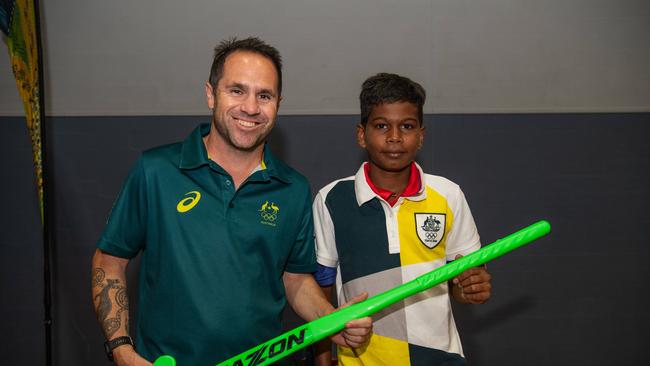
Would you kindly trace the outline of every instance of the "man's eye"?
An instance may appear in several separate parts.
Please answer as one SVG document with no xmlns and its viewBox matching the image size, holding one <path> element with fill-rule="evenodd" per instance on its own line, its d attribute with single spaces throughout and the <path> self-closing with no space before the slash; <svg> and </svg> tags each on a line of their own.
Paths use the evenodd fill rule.
<svg viewBox="0 0 650 366">
<path fill-rule="evenodd" d="M 265 101 L 270 101 L 272 99 L 271 95 L 267 94 L 262 94 L 258 97 L 261 99 Z"/>
<path fill-rule="evenodd" d="M 230 92 L 235 95 L 242 95 L 243 93 L 244 92 L 240 89 L 233 88 L 235 89 L 231 89 Z"/>
</svg>

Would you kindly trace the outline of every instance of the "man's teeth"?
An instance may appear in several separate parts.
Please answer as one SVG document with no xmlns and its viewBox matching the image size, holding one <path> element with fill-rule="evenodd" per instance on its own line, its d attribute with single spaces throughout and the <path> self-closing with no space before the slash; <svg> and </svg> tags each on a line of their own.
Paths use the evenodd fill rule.
<svg viewBox="0 0 650 366">
<path fill-rule="evenodd" d="M 247 121 L 239 120 L 238 119 L 238 123 L 243 126 L 246 127 L 253 127 L 257 124 L 256 123 Z"/>
</svg>

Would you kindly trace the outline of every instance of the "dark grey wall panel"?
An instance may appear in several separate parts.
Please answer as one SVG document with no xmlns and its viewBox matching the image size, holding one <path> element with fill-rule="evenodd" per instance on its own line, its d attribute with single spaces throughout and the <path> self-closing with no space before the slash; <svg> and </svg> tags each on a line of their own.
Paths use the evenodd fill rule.
<svg viewBox="0 0 650 366">
<path fill-rule="evenodd" d="M 650 300 L 648 289 L 650 250 L 647 243 L 650 232 L 650 121 L 649 115 L 534 115 L 438 116 L 433 128 L 448 141 L 443 149 L 435 151 L 434 166 L 436 171 L 460 182 L 464 187 L 484 241 L 492 240 L 534 220 L 547 217 L 554 227 L 550 237 L 496 261 L 490 266 L 495 278 L 494 301 L 483 307 L 459 308 L 461 333 L 469 357 L 481 365 L 576 365 L 644 364 L 650 354 L 642 336 L 650 324 L 650 313 L 644 305 Z"/>
<path fill-rule="evenodd" d="M 43 251 L 41 221 L 35 183 L 30 142 L 24 118 L 0 118 L 0 165 L 3 170 L 0 189 L 0 311 L 2 315 L 0 323 L 0 359 L 5 363 L 13 365 L 44 365 L 45 356 L 45 339 L 43 323 L 44 314 L 43 299 Z"/>
<path fill-rule="evenodd" d="M 650 350 L 643 345 L 645 331 L 650 325 L 648 285 L 650 252 L 648 248 L 650 188 L 650 114 L 550 115 L 426 115 L 427 136 L 419 158 L 425 170 L 448 177 L 460 184 L 468 198 L 484 243 L 490 242 L 536 220 L 546 218 L 554 225 L 551 236 L 489 264 L 495 283 L 493 300 L 482 306 L 456 306 L 456 314 L 468 358 L 475 365 L 584 365 L 640 364 L 650 357 Z M 93 316 L 89 285 L 90 257 L 113 201 L 131 164 L 142 149 L 184 138 L 203 117 L 55 118 L 49 124 L 55 184 L 56 214 L 54 341 L 56 365 L 105 365 L 101 348 L 102 336 Z M 335 178 L 353 174 L 364 156 L 354 142 L 355 116 L 281 116 L 270 143 L 278 155 L 309 177 L 314 191 Z M 25 198 L 12 193 L 29 194 L 12 188 L 30 183 L 13 183 L 5 178 L 2 189 L 5 199 L 15 203 Z M 2 231 L 19 226 L 35 228 L 38 221 L 9 217 L 2 224 Z M 15 142 L 2 157 L 7 161 L 25 147 Z M 5 128 L 5 122 L 17 119 L 0 119 L 1 130 L 17 136 L 18 127 Z M 18 290 L 3 276 L 3 292 Z M 25 314 L 25 322 L 41 322 Z M 35 352 L 18 346 L 18 352 Z M 30 306 L 38 299 L 35 289 Z M 297 320 L 290 315 L 291 326 Z"/>
</svg>

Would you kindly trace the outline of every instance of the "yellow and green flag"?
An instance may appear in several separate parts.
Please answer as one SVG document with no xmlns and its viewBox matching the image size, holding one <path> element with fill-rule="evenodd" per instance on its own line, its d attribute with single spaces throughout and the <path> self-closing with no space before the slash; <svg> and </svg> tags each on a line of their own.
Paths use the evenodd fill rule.
<svg viewBox="0 0 650 366">
<path fill-rule="evenodd" d="M 40 107 L 39 72 L 37 33 L 37 21 L 35 14 L 35 0 L 0 0 L 0 27 L 6 38 L 13 71 L 19 92 L 23 102 L 28 130 L 31 140 L 38 193 L 42 220 L 44 215 L 43 194 L 43 171 L 42 160 L 41 127 L 42 120 Z"/>
</svg>

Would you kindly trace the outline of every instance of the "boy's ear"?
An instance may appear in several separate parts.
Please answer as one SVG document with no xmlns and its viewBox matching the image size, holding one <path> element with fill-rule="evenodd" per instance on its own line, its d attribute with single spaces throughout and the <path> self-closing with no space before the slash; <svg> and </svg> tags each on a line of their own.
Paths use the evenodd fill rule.
<svg viewBox="0 0 650 366">
<path fill-rule="evenodd" d="M 356 129 L 357 142 L 360 147 L 365 149 L 366 148 L 365 137 L 365 127 L 362 123 L 358 123 Z"/>
<path fill-rule="evenodd" d="M 422 125 L 419 137 L 418 149 L 422 148 L 423 144 L 423 142 L 425 134 L 425 127 L 423 126 Z"/>
</svg>

